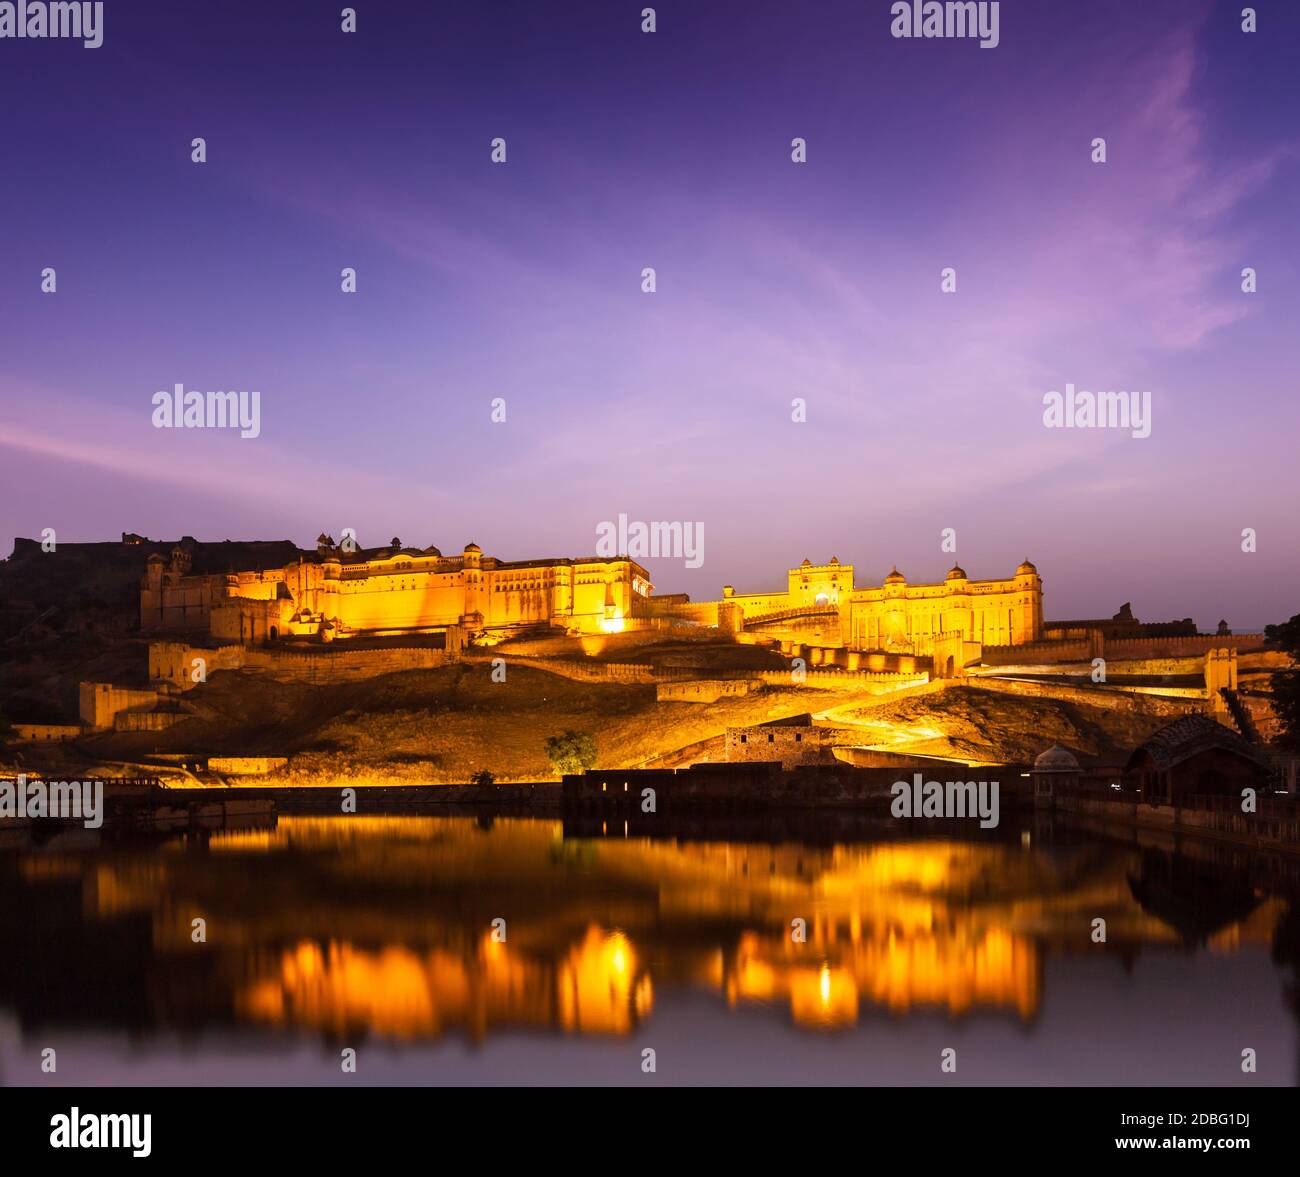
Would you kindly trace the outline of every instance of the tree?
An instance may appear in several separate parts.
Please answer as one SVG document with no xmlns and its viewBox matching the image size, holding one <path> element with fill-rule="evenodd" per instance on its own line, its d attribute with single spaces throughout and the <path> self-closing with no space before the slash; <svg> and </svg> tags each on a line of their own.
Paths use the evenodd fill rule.
<svg viewBox="0 0 1300 1177">
<path fill-rule="evenodd" d="M 548 737 L 546 744 L 546 751 L 554 771 L 559 775 L 580 773 L 594 766 L 597 759 L 597 750 L 594 738 L 588 733 L 575 731 L 570 729 L 558 736 Z"/>
<path fill-rule="evenodd" d="M 1273 705 L 1283 730 L 1281 742 L 1294 749 L 1300 749 L 1300 669 L 1294 667 L 1273 672 L 1271 679 Z M 1300 664 L 1300 614 L 1296 614 L 1286 624 L 1265 626 L 1265 638 L 1270 647 L 1280 648 L 1291 656 L 1294 663 Z"/>
<path fill-rule="evenodd" d="M 484 769 L 474 774 L 471 778 L 470 784 L 482 787 L 491 787 L 495 782 L 495 777 L 493 773 L 488 770 Z"/>
</svg>

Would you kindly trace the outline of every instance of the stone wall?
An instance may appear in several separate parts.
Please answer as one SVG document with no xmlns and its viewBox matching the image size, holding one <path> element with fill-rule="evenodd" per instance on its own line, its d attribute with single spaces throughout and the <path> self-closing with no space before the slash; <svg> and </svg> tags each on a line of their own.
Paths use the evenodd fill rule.
<svg viewBox="0 0 1300 1177">
<path fill-rule="evenodd" d="M 117 713 L 113 719 L 113 730 L 119 732 L 154 732 L 164 730 L 188 717 L 186 712 L 167 710 L 152 710 L 150 711 L 125 711 Z"/>
<path fill-rule="evenodd" d="M 1196 635 L 1160 637 L 1156 636 L 1105 640 L 1102 655 L 1108 658 L 1125 659 L 1162 658 L 1204 655 L 1212 649 L 1225 648 L 1247 651 L 1261 649 L 1264 644 L 1263 634 L 1239 634 L 1226 637 L 1206 634 Z"/>
<path fill-rule="evenodd" d="M 1028 665 L 1038 663 L 1079 662 L 1088 661 L 1098 655 L 1092 642 L 1087 639 L 1047 640 L 1014 645 L 992 646 L 984 645 L 981 656 L 981 663 L 986 666 Z"/>
<path fill-rule="evenodd" d="M 277 757 L 236 756 L 234 757 L 209 757 L 207 761 L 208 770 L 215 773 L 233 775 L 263 775 L 285 767 L 288 762 L 287 758 Z"/>
<path fill-rule="evenodd" d="M 967 685 L 972 689 L 987 690 L 1024 697 L 1050 698 L 1120 711 L 1140 711 L 1145 714 L 1167 715 L 1173 718 L 1192 713 L 1204 712 L 1206 705 L 1203 690 L 1197 689 L 1187 698 L 1165 698 L 1159 688 L 1148 688 L 1152 693 L 1139 693 L 1133 690 L 1111 688 L 1104 685 L 1081 687 L 1059 684 L 982 677 L 973 682 L 968 680 Z"/>
<path fill-rule="evenodd" d="M 152 689 L 141 690 L 119 687 L 106 683 L 82 682 L 79 687 L 79 713 L 83 724 L 91 730 L 104 731 L 114 727 L 116 717 L 123 712 L 146 712 L 158 707 L 159 692 Z"/>
<path fill-rule="evenodd" d="M 926 684 L 930 680 L 927 673 L 919 673 L 852 671 L 836 668 L 810 669 L 804 672 L 802 680 L 796 680 L 792 671 L 760 671 L 757 676 L 765 683 L 782 687 L 801 686 L 822 689 L 860 691 L 875 694 L 881 694 L 908 687 Z"/>
<path fill-rule="evenodd" d="M 587 682 L 615 682 L 648 684 L 656 681 L 656 671 L 654 665 L 647 663 L 626 663 L 568 660 L 552 658 L 542 659 L 532 659 L 502 654 L 508 670 L 512 666 L 523 666 L 561 676 L 574 681 Z M 465 660 L 476 663 L 490 663 L 491 658 L 476 656 Z"/>
<path fill-rule="evenodd" d="M 782 654 L 790 658 L 799 657 L 810 667 L 833 667 L 853 671 L 892 672 L 910 674 L 921 674 L 929 671 L 930 658 L 909 654 L 857 651 L 842 648 L 831 649 L 807 645 L 795 642 L 782 641 L 779 648 Z"/>
<path fill-rule="evenodd" d="M 205 677 L 222 670 L 241 670 L 261 673 L 277 681 L 328 683 L 355 681 L 401 671 L 437 668 L 455 660 L 445 650 L 427 647 L 351 649 L 334 646 L 299 650 L 275 646 L 248 648 L 236 645 L 208 648 L 173 642 L 151 643 L 149 651 L 150 679 L 171 683 L 186 691 L 198 685 L 193 676 L 195 659 L 202 659 Z"/>
<path fill-rule="evenodd" d="M 656 685 L 656 701 L 663 702 L 712 703 L 723 697 L 737 697 L 746 695 L 763 685 L 761 681 L 747 678 L 743 679 L 705 679 L 676 682 L 661 682 Z"/>
<path fill-rule="evenodd" d="M 730 763 L 779 761 L 783 768 L 791 768 L 798 764 L 824 763 L 834 759 L 830 749 L 835 732 L 808 725 L 762 725 L 742 728 L 727 728 L 725 738 L 725 760 Z"/>
<path fill-rule="evenodd" d="M 1221 637 L 1216 635 L 1148 636 L 1129 638 L 1106 638 L 1098 631 L 1090 631 L 1086 638 L 1047 640 L 1019 645 L 985 646 L 981 661 L 985 666 L 1001 666 L 1090 661 L 1096 657 L 1104 657 L 1108 661 L 1133 661 L 1203 657 L 1210 651 L 1219 648 L 1231 648 L 1242 652 L 1262 649 L 1264 641 L 1262 634 L 1249 634 Z"/>
<path fill-rule="evenodd" d="M 1213 808 L 1155 805 L 1134 801 L 1082 796 L 1062 796 L 1058 794 L 1054 802 L 1056 810 L 1098 817 L 1106 820 L 1224 838 L 1253 845 L 1272 844 L 1300 845 L 1300 812 L 1288 798 L 1279 803 L 1270 798 L 1262 799 L 1257 814 L 1242 813 L 1239 799 L 1225 798 L 1228 804 Z"/>
<path fill-rule="evenodd" d="M 12 725 L 15 737 L 18 741 L 29 742 L 63 741 L 75 739 L 82 733 L 81 725 L 49 724 L 32 724 L 16 723 Z"/>
</svg>

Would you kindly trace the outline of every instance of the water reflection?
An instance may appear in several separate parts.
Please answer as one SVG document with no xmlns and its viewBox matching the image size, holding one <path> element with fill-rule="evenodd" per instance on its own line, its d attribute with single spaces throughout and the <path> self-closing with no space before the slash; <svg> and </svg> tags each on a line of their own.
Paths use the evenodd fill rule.
<svg viewBox="0 0 1300 1177">
<path fill-rule="evenodd" d="M 875 1016 L 1000 1017 L 1030 1028 L 1041 1012 L 1049 963 L 1133 961 L 1160 953 L 1189 961 L 1258 947 L 1282 973 L 1278 992 L 1295 993 L 1297 920 L 1286 875 L 1255 879 L 1232 864 L 1091 837 L 961 840 L 783 843 L 566 837 L 558 822 L 460 818 L 281 818 L 272 828 L 76 850 L 51 845 L 0 856 L 7 902 L 0 926 L 0 1005 L 15 1011 L 23 1029 L 74 1022 L 142 1031 L 238 1025 L 342 1041 L 369 1035 L 407 1043 L 458 1032 L 475 1041 L 512 1028 L 547 1028 L 582 1036 L 626 1036 L 652 1019 L 665 993 L 711 994 L 719 1010 L 762 1009 L 810 1030 L 839 1031 Z M 1105 944 L 1094 941 L 1097 919 L 1105 920 Z M 196 943 L 195 920 L 205 921 L 206 941 Z"/>
</svg>

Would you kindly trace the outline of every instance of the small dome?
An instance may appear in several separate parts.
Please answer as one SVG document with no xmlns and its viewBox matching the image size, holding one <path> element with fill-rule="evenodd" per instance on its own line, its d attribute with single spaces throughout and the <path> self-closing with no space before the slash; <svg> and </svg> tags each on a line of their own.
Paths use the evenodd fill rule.
<svg viewBox="0 0 1300 1177">
<path fill-rule="evenodd" d="M 954 564 L 953 568 L 947 573 L 946 580 L 967 579 L 967 575 L 963 569 L 958 565 Z"/>
<path fill-rule="evenodd" d="M 436 546 L 431 545 L 425 549 L 424 548 L 423 554 L 427 556 L 439 557 L 443 556 L 441 552 Z"/>
<path fill-rule="evenodd" d="M 463 552 L 470 553 L 468 552 L 480 553 L 481 551 L 480 547 L 472 542 L 466 545 Z"/>
<path fill-rule="evenodd" d="M 899 584 L 906 583 L 906 577 L 894 566 L 890 574 L 885 579 L 884 584 Z"/>
<path fill-rule="evenodd" d="M 810 567 L 811 563 L 810 559 L 806 558 L 801 562 L 801 567 Z"/>
<path fill-rule="evenodd" d="M 1034 763 L 1034 768 L 1039 771 L 1043 770 L 1061 772 L 1078 770 L 1079 766 L 1077 759 L 1070 751 L 1059 744 L 1054 744 L 1038 756 Z"/>
<path fill-rule="evenodd" d="M 837 556 L 832 555 L 829 562 L 829 565 L 838 565 L 839 563 Z"/>
<path fill-rule="evenodd" d="M 1026 559 L 1018 567 L 1016 571 L 1016 575 L 1037 575 L 1037 570 L 1035 565 Z"/>
</svg>

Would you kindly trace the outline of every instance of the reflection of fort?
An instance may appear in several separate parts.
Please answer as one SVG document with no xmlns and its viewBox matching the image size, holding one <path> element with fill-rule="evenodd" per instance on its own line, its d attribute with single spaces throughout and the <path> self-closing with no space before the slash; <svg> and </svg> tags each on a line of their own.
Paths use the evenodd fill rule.
<svg viewBox="0 0 1300 1177">
<path fill-rule="evenodd" d="M 1215 884 L 1205 871 L 1170 870 L 1166 858 L 1088 847 L 1045 853 L 1010 844 L 912 841 L 818 847 L 620 839 L 564 840 L 557 822 L 499 821 L 485 829 L 471 819 L 357 818 L 283 819 L 273 831 L 213 835 L 205 846 L 26 857 L 12 887 L 50 916 L 44 936 L 85 947 L 88 959 L 58 959 L 59 987 L 95 986 L 128 1022 L 196 1028 L 223 1022 L 309 1028 L 334 1037 L 368 1031 L 393 1039 L 432 1038 L 456 1029 L 475 1038 L 512 1026 L 538 1026 L 585 1034 L 627 1034 L 674 989 L 704 988 L 734 1006 L 784 1007 L 801 1026 L 850 1025 L 871 1013 L 961 1015 L 982 1010 L 1030 1020 L 1041 1005 L 1044 955 L 1091 954 L 1090 921 L 1103 915 L 1118 959 L 1190 943 L 1179 889 L 1186 877 L 1200 895 Z M 1213 951 L 1231 951 L 1244 942 L 1269 943 L 1284 905 L 1247 894 L 1220 909 L 1199 940 Z M 0 967 L 0 999 L 30 1024 L 59 1009 L 40 970 Z M 36 935 L 14 916 L 0 924 L 0 959 L 42 961 L 23 938 Z M 207 920 L 208 942 L 193 944 L 191 920 Z M 806 944 L 790 939 L 794 918 L 806 920 Z M 508 921 L 505 944 L 489 934 L 495 918 Z"/>
<path fill-rule="evenodd" d="M 347 943 L 304 941 L 282 953 L 267 974 L 252 981 L 237 994 L 237 1012 L 259 1022 L 308 1025 L 340 1034 L 357 1027 L 395 1038 L 432 1037 L 454 1027 L 466 1028 L 478 1039 L 492 1026 L 511 1024 L 553 1025 L 584 1033 L 624 1033 L 651 1008 L 651 977 L 641 970 L 631 942 L 620 932 L 603 932 L 593 925 L 561 960 L 546 963 L 531 960 L 484 935 L 477 952 L 415 951 L 398 945 L 370 951 Z"/>
</svg>

